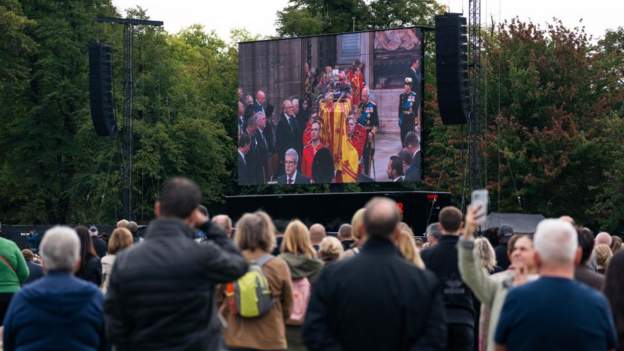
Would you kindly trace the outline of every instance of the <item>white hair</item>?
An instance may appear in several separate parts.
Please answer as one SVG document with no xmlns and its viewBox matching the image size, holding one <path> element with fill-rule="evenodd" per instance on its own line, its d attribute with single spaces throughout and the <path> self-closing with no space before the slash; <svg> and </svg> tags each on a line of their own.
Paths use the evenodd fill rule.
<svg viewBox="0 0 624 351">
<path fill-rule="evenodd" d="M 49 271 L 59 270 L 64 271 L 73 271 L 80 258 L 80 241 L 78 236 L 74 229 L 66 226 L 56 226 L 45 232 L 43 239 L 40 244 L 39 250 L 44 261 L 45 269 Z"/>
<path fill-rule="evenodd" d="M 534 238 L 534 246 L 542 262 L 548 265 L 554 265 L 559 266 L 566 265 L 570 265 L 574 263 L 578 242 L 576 231 L 573 226 L 569 223 L 559 219 L 545 219 L 538 224 Z"/>
<path fill-rule="evenodd" d="M 252 117 L 256 123 L 257 123 L 257 122 L 262 116 L 266 117 L 266 114 L 264 112 L 260 111 L 259 111 L 255 113 Z"/>
<path fill-rule="evenodd" d="M 289 156 L 293 157 L 296 163 L 298 164 L 299 158 L 298 154 L 296 150 L 292 148 L 289 148 L 285 153 L 285 157 L 288 156 Z"/>
</svg>

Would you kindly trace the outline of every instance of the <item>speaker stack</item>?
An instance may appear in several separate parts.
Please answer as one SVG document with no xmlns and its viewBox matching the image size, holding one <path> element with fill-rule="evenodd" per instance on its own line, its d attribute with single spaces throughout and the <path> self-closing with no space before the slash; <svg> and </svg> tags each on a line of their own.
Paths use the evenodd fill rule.
<svg viewBox="0 0 624 351">
<path fill-rule="evenodd" d="M 89 47 L 90 88 L 90 99 L 91 115 L 97 136 L 109 136 L 114 135 L 117 130 L 117 126 L 114 113 L 112 91 L 112 51 L 110 46 L 102 43 L 91 43 Z"/>
<path fill-rule="evenodd" d="M 466 124 L 470 109 L 470 89 L 468 72 L 467 37 L 467 22 L 465 17 L 455 13 L 447 13 L 435 17 L 436 47 L 436 68 L 437 86 L 439 109 L 444 125 Z"/>
</svg>

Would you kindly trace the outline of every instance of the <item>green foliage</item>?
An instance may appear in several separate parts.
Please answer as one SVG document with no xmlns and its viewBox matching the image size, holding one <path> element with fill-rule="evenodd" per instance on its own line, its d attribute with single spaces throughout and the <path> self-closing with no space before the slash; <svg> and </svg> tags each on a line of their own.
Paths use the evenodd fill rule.
<svg viewBox="0 0 624 351">
<path fill-rule="evenodd" d="M 354 0 L 291 0 L 288 6 L 281 11 L 278 11 L 277 30 L 280 36 L 298 36 L 331 33 L 336 33 L 365 30 L 420 25 L 433 25 L 433 15 L 442 9 L 435 0 L 374 0 L 370 1 Z"/>
<path fill-rule="evenodd" d="M 86 3 L 81 1 L 49 2 L 35 6 L 28 2 L 12 2 L 0 8 L 0 25 L 2 29 L 2 46 L 13 51 L 0 53 L 3 60 L 3 77 L 0 98 L 0 117 L 3 127 L 0 131 L 0 211 L 4 223 L 64 223 L 111 222 L 121 217 L 121 134 L 110 138 L 96 138 L 90 119 L 87 44 L 97 38 L 113 45 L 114 67 L 114 89 L 118 125 L 122 127 L 122 42 L 121 29 L 107 24 L 96 24 L 94 19 L 97 14 L 117 16 L 108 0 Z M 134 219 L 147 220 L 151 218 L 153 205 L 161 184 L 167 177 L 183 175 L 196 179 L 203 191 L 207 202 L 218 202 L 229 185 L 232 143 L 224 126 L 234 113 L 237 67 L 237 53 L 213 32 L 207 33 L 201 26 L 192 26 L 175 35 L 168 34 L 161 28 L 136 28 L 134 42 L 134 95 L 133 114 L 134 122 L 133 185 Z M 138 8 L 129 10 L 128 15 L 138 18 L 147 18 L 145 11 Z"/>
<path fill-rule="evenodd" d="M 516 20 L 502 25 L 498 31 L 484 32 L 483 124 L 485 132 L 481 145 L 484 157 L 484 181 L 491 193 L 492 210 L 536 212 L 551 216 L 569 214 L 584 224 L 608 230 L 624 227 L 624 89 L 624 28 L 608 32 L 595 43 L 579 28 L 568 29 L 559 23 L 543 28 Z M 112 45 L 114 60 L 114 93 L 118 124 L 122 126 L 122 32 L 120 27 L 94 22 L 95 15 L 119 16 L 109 0 L 48 2 L 5 0 L 0 1 L 0 205 L 3 223 L 64 223 L 111 222 L 121 217 L 121 134 L 110 138 L 96 138 L 89 116 L 87 44 L 96 38 Z M 185 175 L 198 181 L 209 204 L 219 203 L 225 193 L 256 193 L 426 189 L 452 192 L 459 204 L 468 196 L 466 127 L 444 127 L 438 116 L 433 45 L 426 47 L 424 136 L 426 169 L 424 183 L 399 189 L 385 184 L 333 185 L 287 189 L 271 186 L 240 189 L 233 181 L 235 117 L 237 78 L 237 42 L 261 39 L 240 28 L 232 32 L 230 43 L 196 24 L 172 35 L 161 28 L 136 28 L 134 52 L 134 160 L 133 180 L 134 217 L 143 221 L 151 218 L 153 204 L 163 180 L 174 175 Z M 440 7 L 434 0 L 350 0 L 328 1 L 292 0 L 278 15 L 278 32 L 282 37 L 352 31 L 354 16 L 356 30 L 428 24 Z M 135 18 L 148 18 L 145 11 L 137 7 L 127 13 Z"/>
<path fill-rule="evenodd" d="M 21 7 L 17 1 L 13 0 L 4 0 L 0 6 L 0 81 L 2 84 L 0 89 L 10 89 L 12 85 L 19 83 L 26 74 L 25 58 L 32 54 L 36 47 L 35 43 L 29 36 L 25 34 L 25 30 L 34 27 L 35 21 L 29 19 L 23 15 Z"/>
<path fill-rule="evenodd" d="M 492 211 L 541 213 L 548 216 L 572 215 L 579 223 L 609 231 L 620 230 L 624 227 L 624 188 L 624 148 L 621 143 L 624 112 L 624 28 L 609 32 L 595 45 L 580 28 L 567 29 L 560 22 L 541 28 L 533 24 L 515 20 L 502 25 L 498 31 L 484 32 L 483 76 L 481 121 L 485 127 L 481 148 L 484 161 L 482 166 L 483 180 L 490 192 Z M 467 128 L 441 125 L 437 108 L 434 65 L 427 65 L 425 75 L 425 164 L 426 168 L 424 189 L 452 191 L 457 204 L 465 204 L 469 195 L 467 145 Z M 431 52 L 426 52 L 428 62 L 436 62 Z"/>
<path fill-rule="evenodd" d="M 442 7 L 434 0 L 372 0 L 368 5 L 370 13 L 371 23 L 367 28 L 376 29 L 399 27 L 404 27 L 418 25 L 433 25 L 433 18 L 432 14 L 438 13 Z"/>
<path fill-rule="evenodd" d="M 279 25 L 278 32 L 280 36 L 299 36 L 312 35 L 326 32 L 327 30 L 323 23 L 323 19 L 321 15 L 312 11 L 311 9 L 305 7 L 301 7 L 297 5 L 292 5 L 279 12 L 278 10 L 278 21 Z"/>
</svg>

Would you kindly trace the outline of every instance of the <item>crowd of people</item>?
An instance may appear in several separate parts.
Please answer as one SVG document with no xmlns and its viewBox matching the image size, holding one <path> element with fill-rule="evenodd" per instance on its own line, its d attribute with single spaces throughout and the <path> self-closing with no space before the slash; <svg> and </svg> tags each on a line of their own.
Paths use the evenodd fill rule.
<svg viewBox="0 0 624 351">
<path fill-rule="evenodd" d="M 56 226 L 44 233 L 36 255 L 30 250 L 21 251 L 14 242 L 0 237 L 0 307 L 4 350 L 314 350 L 624 350 L 624 252 L 621 238 L 602 231 L 598 236 L 569 217 L 542 220 L 533 233 L 516 233 L 508 225 L 480 236 L 480 209 L 469 207 L 465 214 L 451 206 L 441 209 L 437 222 L 429 225 L 422 239 L 404 222 L 398 205 L 388 198 L 373 198 L 338 230 L 337 235 L 330 235 L 322 224 L 307 225 L 295 218 L 279 229 L 267 212 L 246 213 L 234 223 L 227 215 L 208 216 L 198 185 L 186 178 L 173 178 L 164 183 L 154 210 L 156 217 L 148 226 L 144 238 L 137 239 L 137 224 L 122 219 L 110 235 L 98 235 L 96 228 Z M 499 247 L 505 250 L 506 261 L 498 260 Z"/>
<path fill-rule="evenodd" d="M 238 184 L 251 185 L 272 183 L 287 184 L 370 182 L 375 180 L 374 167 L 375 139 L 379 129 L 379 112 L 376 103 L 372 101 L 364 73 L 363 64 L 356 60 L 351 66 L 344 68 L 328 66 L 322 70 L 310 69 L 305 64 L 303 96 L 291 96 L 281 102 L 281 111 L 274 114 L 275 106 L 267 104 L 266 93 L 259 89 L 253 97 L 239 88 L 238 117 Z M 401 131 L 400 142 L 403 147 L 403 155 L 397 154 L 388 160 L 388 181 L 420 180 L 420 98 L 416 93 L 420 78 L 420 59 L 415 59 L 407 71 L 404 91 L 400 96 L 398 123 Z"/>
</svg>

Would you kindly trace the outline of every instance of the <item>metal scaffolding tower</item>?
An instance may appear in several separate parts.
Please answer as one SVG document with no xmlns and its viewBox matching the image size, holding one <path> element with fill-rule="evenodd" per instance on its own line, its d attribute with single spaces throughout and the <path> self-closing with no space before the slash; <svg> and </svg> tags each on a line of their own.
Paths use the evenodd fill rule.
<svg viewBox="0 0 624 351">
<path fill-rule="evenodd" d="M 164 22 L 129 18 L 118 18 L 98 16 L 97 20 L 98 22 L 124 25 L 124 50 L 123 54 L 124 60 L 124 98 L 123 119 L 124 117 L 123 130 L 122 159 L 122 174 L 123 194 L 122 198 L 123 206 L 123 214 L 127 220 L 132 220 L 132 163 L 133 143 L 132 122 L 133 84 L 133 46 L 134 26 L 144 25 L 151 26 L 162 26 Z"/>
<path fill-rule="evenodd" d="M 481 47 L 482 43 L 481 30 L 481 0 L 469 0 L 469 24 L 468 28 L 469 32 L 468 44 L 469 62 L 469 79 L 471 83 L 471 105 L 469 119 L 469 171 L 470 185 L 472 190 L 484 188 L 486 183 L 482 181 L 481 170 L 481 152 L 480 145 L 482 137 L 481 114 L 481 96 L 480 92 L 482 84 L 481 59 Z"/>
</svg>

